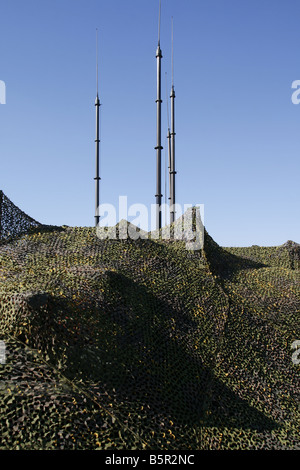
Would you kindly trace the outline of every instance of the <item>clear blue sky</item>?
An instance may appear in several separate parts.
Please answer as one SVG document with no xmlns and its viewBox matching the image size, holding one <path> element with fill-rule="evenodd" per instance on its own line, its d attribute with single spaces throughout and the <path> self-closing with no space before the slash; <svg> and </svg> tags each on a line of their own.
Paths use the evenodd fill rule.
<svg viewBox="0 0 300 470">
<path fill-rule="evenodd" d="M 40 222 L 55 225 L 90 226 L 94 225 L 95 121 L 95 49 L 96 27 L 99 31 L 99 91 L 101 103 L 101 202 L 118 204 L 118 196 L 128 195 L 128 204 L 142 203 L 148 206 L 155 203 L 156 139 L 156 61 L 158 0 L 2 0 L 1 5 L 0 52 L 0 79 L 6 83 L 6 105 L 0 105 L 0 187 L 16 205 Z M 171 17 L 174 17 L 174 66 L 176 101 L 176 144 L 177 202 L 181 204 L 205 204 L 205 227 L 218 244 L 225 246 L 279 245 L 290 239 L 300 242 L 300 184 L 300 107 L 291 103 L 292 81 L 300 79 L 300 0 L 162 0 L 161 33 L 163 93 L 163 146 L 167 131 L 166 82 L 169 95 L 171 74 Z"/>
</svg>

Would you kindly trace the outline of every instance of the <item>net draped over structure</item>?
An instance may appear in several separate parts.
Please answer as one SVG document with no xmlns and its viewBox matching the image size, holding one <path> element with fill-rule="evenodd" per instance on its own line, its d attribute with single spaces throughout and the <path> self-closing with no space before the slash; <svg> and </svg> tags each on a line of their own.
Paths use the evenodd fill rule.
<svg viewBox="0 0 300 470">
<path fill-rule="evenodd" d="M 38 222 L 26 214 L 14 204 L 10 200 L 0 189 L 0 240 L 6 239 L 11 237 L 15 237 L 19 235 L 27 232 L 31 229 L 43 225 Z"/>
<path fill-rule="evenodd" d="M 0 367 L 0 450 L 57 450 L 108 450 L 158 450 L 299 449 L 299 366 L 292 361 L 294 351 L 291 347 L 299 337 L 299 271 L 296 257 L 291 264 L 290 254 L 299 248 L 293 241 L 278 247 L 222 248 L 205 232 L 203 249 L 196 251 L 186 250 L 186 240 L 142 239 L 99 239 L 95 227 L 49 227 L 38 223 L 12 204 L 2 193 L 1 205 L 4 241 L 0 245 L 0 340 L 3 346 Z"/>
</svg>

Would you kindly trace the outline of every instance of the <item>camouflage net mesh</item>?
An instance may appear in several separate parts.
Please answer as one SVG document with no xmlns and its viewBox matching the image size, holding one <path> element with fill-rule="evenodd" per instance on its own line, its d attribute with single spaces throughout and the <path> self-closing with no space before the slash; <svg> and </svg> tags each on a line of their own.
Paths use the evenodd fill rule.
<svg viewBox="0 0 300 470">
<path fill-rule="evenodd" d="M 291 343 L 299 338 L 299 270 L 291 261 L 288 247 L 220 248 L 206 232 L 203 250 L 188 251 L 183 242 L 162 240 L 99 240 L 95 228 L 63 227 L 52 229 L 35 226 L 35 230 L 0 245 L 0 339 L 6 344 L 6 364 L 0 364 L 0 449 L 145 449 L 158 450 L 237 449 L 299 449 L 299 366 L 291 361 Z"/>
<path fill-rule="evenodd" d="M 1 190 L 0 192 L 0 241 L 7 238 L 11 237 L 15 237 L 23 233 L 28 232 L 32 228 L 38 227 L 42 225 L 30 217 L 13 204 Z"/>
</svg>

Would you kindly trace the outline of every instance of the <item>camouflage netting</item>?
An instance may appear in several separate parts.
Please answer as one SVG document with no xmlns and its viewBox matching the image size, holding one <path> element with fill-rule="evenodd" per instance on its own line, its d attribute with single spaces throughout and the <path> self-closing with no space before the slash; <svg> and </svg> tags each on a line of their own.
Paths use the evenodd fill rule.
<svg viewBox="0 0 300 470">
<path fill-rule="evenodd" d="M 10 237 L 15 237 L 23 233 L 27 232 L 31 229 L 42 225 L 30 217 L 22 211 L 8 199 L 6 195 L 0 189 L 0 240 L 6 239 Z"/>
<path fill-rule="evenodd" d="M 34 231 L 0 244 L 0 339 L 6 344 L 6 364 L 0 364 L 0 449 L 145 449 L 158 450 L 239 449 L 300 449 L 299 432 L 299 365 L 293 363 L 291 344 L 299 338 L 300 271 L 291 266 L 288 247 L 220 248 L 206 232 L 203 250 L 187 251 L 184 241 L 153 240 L 149 239 L 99 240 L 94 228 L 63 227 L 49 230 L 37 227 Z"/>
</svg>

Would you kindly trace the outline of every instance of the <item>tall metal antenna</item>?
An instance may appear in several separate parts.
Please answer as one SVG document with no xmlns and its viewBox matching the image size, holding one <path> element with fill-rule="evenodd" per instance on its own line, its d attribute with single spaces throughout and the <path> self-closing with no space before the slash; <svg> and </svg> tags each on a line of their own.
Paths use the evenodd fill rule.
<svg viewBox="0 0 300 470">
<path fill-rule="evenodd" d="M 100 192 L 99 188 L 101 179 L 99 175 L 99 146 L 100 142 L 99 133 L 99 126 L 100 122 L 99 117 L 100 102 L 98 94 L 98 31 L 96 28 L 96 93 L 97 91 L 95 103 L 96 111 L 96 137 L 95 141 L 96 147 L 96 175 L 94 179 L 95 181 L 95 227 L 99 226 L 100 219 L 99 210 L 100 196 Z"/>
<path fill-rule="evenodd" d="M 168 197 L 167 184 L 167 172 L 169 176 L 168 187 L 170 187 L 170 135 L 169 110 L 168 93 L 167 72 L 165 72 L 166 84 L 166 101 L 167 115 L 168 133 L 165 140 L 165 198 L 164 196 L 165 204 L 165 225 L 167 225 L 167 207 L 170 198 Z M 167 147 L 168 149 L 168 156 L 167 153 Z M 168 144 L 167 146 L 167 142 L 168 140 Z"/>
<path fill-rule="evenodd" d="M 156 51 L 157 67 L 157 97 L 156 101 L 157 107 L 157 144 L 155 148 L 156 150 L 156 208 L 156 229 L 160 229 L 162 224 L 161 221 L 162 220 L 161 213 L 161 202 L 162 198 L 161 189 L 161 151 L 163 148 L 161 145 L 161 102 L 162 104 L 161 95 L 161 65 L 162 53 L 160 47 L 160 27 L 161 5 L 161 0 L 159 2 L 159 25 L 158 46 Z"/>
<path fill-rule="evenodd" d="M 164 219 L 164 225 L 167 225 L 167 158 L 166 151 L 167 145 L 165 145 L 165 157 L 164 161 L 165 165 L 164 172 L 164 191 L 165 196 L 164 197 L 165 201 L 164 206 L 165 210 Z M 165 144 L 167 144 L 166 139 L 167 141 L 167 137 L 166 136 Z"/>
<path fill-rule="evenodd" d="M 160 34 L 161 18 L 161 0 L 159 2 L 159 13 L 158 28 L 158 46 L 160 46 Z"/>
<path fill-rule="evenodd" d="M 175 177 L 176 173 L 175 168 L 175 112 L 175 99 L 174 76 L 174 60 L 173 31 L 173 16 L 172 19 L 172 86 L 170 98 L 171 98 L 171 134 L 170 132 L 171 138 L 171 152 L 170 175 L 170 223 L 173 223 L 175 220 Z"/>
<path fill-rule="evenodd" d="M 172 88 L 174 85 L 174 42 L 173 25 L 173 16 L 172 19 L 172 30 L 171 28 L 172 32 Z"/>
<path fill-rule="evenodd" d="M 170 200 L 171 180 L 171 137 L 170 128 L 169 109 L 168 93 L 167 89 L 168 85 L 167 84 L 167 72 L 165 72 L 166 80 L 166 94 L 167 114 L 168 132 L 167 136 L 168 142 L 168 160 L 169 180 L 169 198 L 168 196 L 169 203 L 170 205 Z"/>
<path fill-rule="evenodd" d="M 98 30 L 96 27 L 96 85 L 97 97 L 98 95 Z"/>
</svg>

